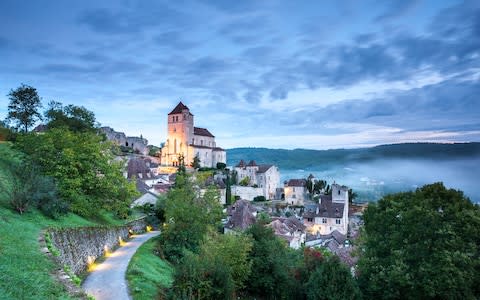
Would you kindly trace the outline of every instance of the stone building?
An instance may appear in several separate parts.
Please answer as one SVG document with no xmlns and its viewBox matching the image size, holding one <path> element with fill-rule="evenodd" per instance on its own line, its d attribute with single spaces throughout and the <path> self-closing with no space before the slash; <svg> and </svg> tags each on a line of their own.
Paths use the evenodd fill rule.
<svg viewBox="0 0 480 300">
<path fill-rule="evenodd" d="M 194 115 L 190 112 L 189 108 L 181 102 L 168 114 L 168 134 L 166 143 L 162 149 L 161 160 L 162 165 L 167 166 L 178 166 L 183 155 L 185 165 L 190 165 L 196 156 L 199 158 L 201 167 L 216 167 L 217 163 L 226 163 L 226 151 L 216 145 L 215 137 L 208 129 L 204 128 L 194 127 Z"/>
<path fill-rule="evenodd" d="M 304 223 L 307 227 L 308 231 L 325 235 L 329 234 L 336 230 L 342 234 L 346 235 L 348 231 L 348 214 L 349 208 L 348 187 L 339 185 L 334 183 L 331 187 L 332 191 L 331 195 L 320 195 L 319 202 L 312 207 L 306 207 L 305 211 L 303 215 Z"/>
<path fill-rule="evenodd" d="M 113 142 L 120 146 L 128 147 L 133 149 L 136 152 L 143 155 L 148 155 L 148 140 L 142 137 L 128 137 L 122 132 L 116 132 L 113 128 L 109 127 L 100 127 L 100 131 L 104 133 L 108 140 Z"/>
<path fill-rule="evenodd" d="M 290 205 L 304 205 L 304 202 L 307 196 L 306 181 L 305 179 L 289 179 L 291 180 L 285 182 L 284 185 L 284 193 L 285 201 Z"/>
<path fill-rule="evenodd" d="M 249 181 L 248 185 L 251 187 L 256 188 L 261 190 L 263 196 L 267 199 L 276 199 L 276 191 L 279 186 L 280 180 L 280 174 L 277 166 L 267 164 L 257 165 L 255 161 L 251 160 L 247 165 L 242 159 L 234 168 L 234 170 L 237 174 L 237 184 L 245 178 L 248 177 Z"/>
</svg>

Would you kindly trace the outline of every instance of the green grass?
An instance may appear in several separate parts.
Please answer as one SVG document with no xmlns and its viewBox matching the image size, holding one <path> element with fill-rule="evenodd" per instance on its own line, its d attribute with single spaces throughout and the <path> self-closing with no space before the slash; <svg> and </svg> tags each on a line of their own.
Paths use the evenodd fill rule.
<svg viewBox="0 0 480 300">
<path fill-rule="evenodd" d="M 71 299 L 63 286 L 50 275 L 59 266 L 55 266 L 51 259 L 41 252 L 38 240 L 41 230 L 50 227 L 67 227 L 90 226 L 98 225 L 97 221 L 90 221 L 73 214 L 69 214 L 57 220 L 50 219 L 34 208 L 21 215 L 11 209 L 5 194 L 0 189 L 0 299 Z M 0 143 L 0 156 L 9 160 L 18 159 L 18 154 L 10 148 L 9 143 Z M 105 216 L 103 224 L 119 224 L 110 216 Z M 9 180 L 5 175 L 5 169 L 0 163 L 0 180 Z"/>
<path fill-rule="evenodd" d="M 157 299 L 162 289 L 171 287 L 173 280 L 174 267 L 154 254 L 155 247 L 158 241 L 158 237 L 148 241 L 139 248 L 133 257 L 129 264 L 127 272 L 127 280 L 131 294 L 134 300 L 138 300 Z"/>
</svg>

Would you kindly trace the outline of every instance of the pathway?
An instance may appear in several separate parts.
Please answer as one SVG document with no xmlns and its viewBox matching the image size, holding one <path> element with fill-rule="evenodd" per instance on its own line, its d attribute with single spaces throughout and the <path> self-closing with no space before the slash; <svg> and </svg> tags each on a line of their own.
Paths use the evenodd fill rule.
<svg viewBox="0 0 480 300">
<path fill-rule="evenodd" d="M 120 300 L 126 300 L 131 299 L 128 292 L 128 287 L 126 279 L 126 272 L 130 260 L 138 248 L 149 239 L 159 234 L 161 232 L 155 231 L 140 235 L 136 235 L 123 246 L 118 249 L 107 257 L 105 261 L 98 265 L 94 269 L 83 282 L 82 286 L 86 293 L 92 296 L 97 300 L 107 300 L 111 299 Z"/>
</svg>

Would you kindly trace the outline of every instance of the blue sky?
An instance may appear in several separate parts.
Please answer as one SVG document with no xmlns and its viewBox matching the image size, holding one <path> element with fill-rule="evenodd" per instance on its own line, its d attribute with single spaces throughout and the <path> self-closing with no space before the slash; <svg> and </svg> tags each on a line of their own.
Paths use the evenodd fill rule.
<svg viewBox="0 0 480 300">
<path fill-rule="evenodd" d="M 367 1 L 207 1 L 43 1 L 1 0 L 0 8 L 0 119 L 6 117 L 9 91 L 23 83 L 36 87 L 45 105 L 51 100 L 84 106 L 95 113 L 100 123 L 131 135 L 142 135 L 157 146 L 166 139 L 166 115 L 181 99 L 195 115 L 197 127 L 207 127 L 217 138 L 217 144 L 226 148 L 245 146 L 280 148 L 309 148 L 318 149 L 366 146 L 389 143 L 420 141 L 452 142 L 480 141 L 480 1 L 419 1 L 415 0 Z"/>
</svg>

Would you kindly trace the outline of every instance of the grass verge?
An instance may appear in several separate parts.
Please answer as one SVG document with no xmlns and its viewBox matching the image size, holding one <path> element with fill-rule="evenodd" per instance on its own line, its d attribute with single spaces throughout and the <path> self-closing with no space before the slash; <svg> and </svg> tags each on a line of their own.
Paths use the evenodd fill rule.
<svg viewBox="0 0 480 300">
<path fill-rule="evenodd" d="M 131 260 L 127 270 L 127 280 L 131 295 L 134 300 L 144 300 L 157 299 L 161 293 L 162 289 L 171 287 L 173 280 L 174 267 L 153 253 L 159 238 L 157 237 L 148 241 L 139 248 Z"/>
</svg>

